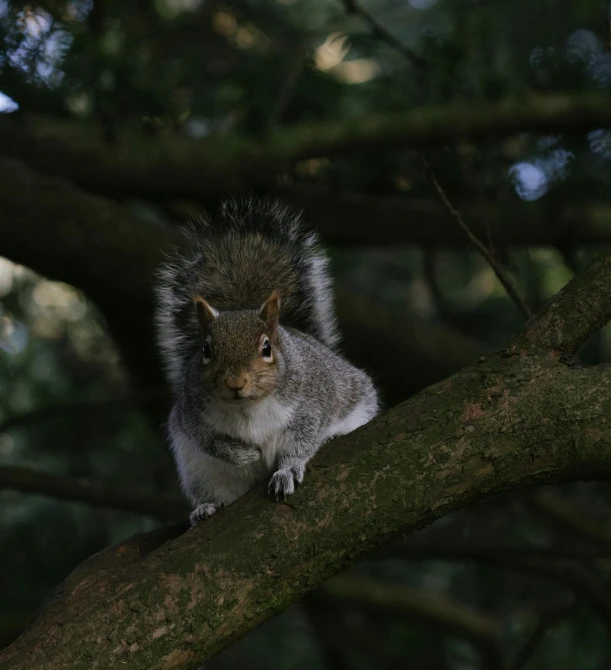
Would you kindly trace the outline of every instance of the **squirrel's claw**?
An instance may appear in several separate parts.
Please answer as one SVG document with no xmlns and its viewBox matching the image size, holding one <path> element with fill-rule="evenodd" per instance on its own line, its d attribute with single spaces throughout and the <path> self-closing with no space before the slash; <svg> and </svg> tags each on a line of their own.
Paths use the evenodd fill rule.
<svg viewBox="0 0 611 670">
<path fill-rule="evenodd" d="M 291 495 L 295 492 L 295 487 L 293 473 L 289 470 L 279 470 L 275 472 L 270 480 L 268 487 L 268 492 L 274 494 L 277 502 L 279 498 L 281 495 L 285 501 L 288 494 Z"/>
<path fill-rule="evenodd" d="M 214 504 L 210 503 L 203 503 L 194 509 L 189 518 L 192 526 L 194 526 L 200 523 L 211 516 L 215 513 L 217 508 Z"/>
</svg>

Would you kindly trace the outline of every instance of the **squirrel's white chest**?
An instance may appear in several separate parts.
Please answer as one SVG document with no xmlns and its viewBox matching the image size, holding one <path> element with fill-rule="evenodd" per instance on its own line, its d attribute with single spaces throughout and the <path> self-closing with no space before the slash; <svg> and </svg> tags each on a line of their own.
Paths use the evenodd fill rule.
<svg viewBox="0 0 611 670">
<path fill-rule="evenodd" d="M 277 399 L 269 397 L 264 399 L 257 403 L 243 407 L 229 408 L 214 406 L 210 408 L 206 415 L 206 422 L 219 432 L 251 444 L 255 444 L 261 448 L 263 458 L 269 468 L 275 464 L 277 454 L 282 451 L 288 437 L 287 428 L 294 414 L 294 408 L 280 403 Z"/>
</svg>

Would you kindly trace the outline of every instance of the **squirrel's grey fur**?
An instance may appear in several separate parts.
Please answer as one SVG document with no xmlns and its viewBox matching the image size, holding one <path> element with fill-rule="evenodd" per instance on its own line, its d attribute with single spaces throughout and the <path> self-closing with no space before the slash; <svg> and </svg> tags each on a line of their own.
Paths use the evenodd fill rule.
<svg viewBox="0 0 611 670">
<path fill-rule="evenodd" d="M 230 504 L 265 476 L 273 473 L 268 488 L 276 497 L 290 495 L 304 478 L 305 466 L 324 442 L 336 435 L 345 434 L 371 420 L 378 410 L 377 393 L 370 378 L 331 350 L 337 339 L 327 263 L 315 235 L 303 231 L 296 216 L 280 204 L 251 200 L 229 203 L 222 211 L 221 222 L 226 225 L 220 236 L 208 235 L 192 239 L 192 255 L 177 256 L 161 271 L 157 313 L 160 342 L 176 397 L 169 421 L 169 435 L 183 489 L 195 507 L 190 519 L 194 524 L 214 513 L 218 506 Z"/>
<path fill-rule="evenodd" d="M 185 367 L 201 346 L 201 338 L 193 307 L 193 296 L 200 295 L 218 310 L 258 309 L 274 290 L 279 290 L 282 302 L 283 324 L 290 325 L 318 339 L 329 348 L 334 348 L 338 341 L 338 337 L 327 257 L 320 248 L 317 234 L 304 230 L 300 216 L 278 201 L 268 201 L 251 197 L 240 201 L 228 200 L 223 204 L 213 230 L 208 220 L 200 220 L 183 230 L 186 249 L 175 252 L 158 273 L 156 318 L 159 344 L 169 380 L 173 386 L 180 385 L 184 377 Z"/>
</svg>

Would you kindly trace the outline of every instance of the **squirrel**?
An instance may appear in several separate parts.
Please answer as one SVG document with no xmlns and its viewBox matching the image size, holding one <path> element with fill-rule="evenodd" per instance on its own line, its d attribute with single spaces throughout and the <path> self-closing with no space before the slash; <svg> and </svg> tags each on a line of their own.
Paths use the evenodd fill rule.
<svg viewBox="0 0 611 670">
<path fill-rule="evenodd" d="M 267 490 L 278 499 L 292 494 L 304 477 L 306 464 L 326 441 L 369 422 L 378 413 L 378 394 L 370 377 L 335 352 L 339 340 L 327 259 L 316 234 L 305 230 L 300 215 L 280 202 L 252 198 L 224 201 L 214 231 L 207 220 L 200 221 L 201 228 L 186 229 L 187 250 L 176 251 L 159 271 L 156 292 L 156 319 L 158 342 L 174 398 L 168 422 L 168 434 L 183 491 L 195 507 L 189 518 L 193 526 L 215 513 L 218 508 L 234 502 L 260 480 L 271 474 Z"/>
</svg>

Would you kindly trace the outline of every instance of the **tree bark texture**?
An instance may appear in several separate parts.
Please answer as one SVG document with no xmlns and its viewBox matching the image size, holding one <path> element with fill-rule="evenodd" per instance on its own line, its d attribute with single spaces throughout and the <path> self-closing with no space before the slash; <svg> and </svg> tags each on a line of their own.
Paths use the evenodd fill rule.
<svg viewBox="0 0 611 670">
<path fill-rule="evenodd" d="M 168 670 L 192 668 L 360 558 L 403 534 L 409 533 L 454 510 L 493 494 L 548 483 L 611 478 L 611 367 L 602 366 L 586 368 L 570 365 L 564 353 L 572 352 L 610 315 L 611 256 L 604 256 L 553 298 L 522 334 L 497 353 L 428 388 L 354 432 L 326 445 L 312 462 L 302 487 L 284 504 L 267 499 L 263 484 L 201 525 L 180 535 L 181 529 L 162 530 L 152 539 L 118 545 L 85 563 L 70 576 L 23 635 L 0 655 L 0 670 L 88 670 L 117 667 L 144 670 Z M 579 296 L 588 297 L 588 309 L 574 310 Z"/>
</svg>

